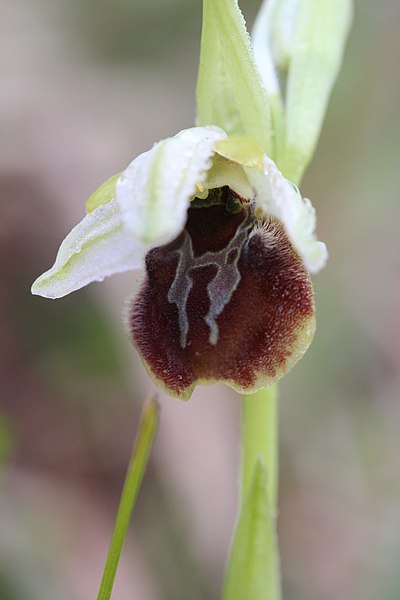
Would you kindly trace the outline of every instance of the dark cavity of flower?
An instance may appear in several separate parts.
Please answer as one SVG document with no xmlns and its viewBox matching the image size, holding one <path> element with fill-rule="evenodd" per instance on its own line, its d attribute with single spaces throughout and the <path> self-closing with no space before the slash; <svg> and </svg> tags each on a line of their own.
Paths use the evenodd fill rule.
<svg viewBox="0 0 400 600">
<path fill-rule="evenodd" d="M 225 382 L 238 391 L 248 393 L 273 382 L 286 373 L 303 354 L 311 342 L 315 329 L 313 292 L 308 273 L 290 242 L 280 221 L 274 217 L 256 218 L 252 202 L 241 199 L 227 187 L 210 191 L 207 199 L 196 198 L 191 205 L 184 230 L 172 243 L 150 250 L 146 257 L 146 277 L 129 313 L 128 322 L 133 339 L 151 376 L 169 393 L 185 399 L 189 397 L 197 383 Z"/>
</svg>

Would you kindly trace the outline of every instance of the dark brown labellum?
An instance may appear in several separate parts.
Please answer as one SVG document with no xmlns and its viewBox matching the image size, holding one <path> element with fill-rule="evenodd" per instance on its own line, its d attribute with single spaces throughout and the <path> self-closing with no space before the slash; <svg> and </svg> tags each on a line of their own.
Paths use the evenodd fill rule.
<svg viewBox="0 0 400 600">
<path fill-rule="evenodd" d="M 205 384 L 222 381 L 241 392 L 248 393 L 273 382 L 286 373 L 303 354 L 311 342 L 315 330 L 313 291 L 307 271 L 290 242 L 281 223 L 274 217 L 259 219 L 255 217 L 252 205 L 239 199 L 227 187 L 212 192 L 207 200 L 196 199 L 189 210 L 185 229 L 172 243 L 151 250 L 146 257 L 146 277 L 129 314 L 130 332 L 150 374 L 166 392 L 187 399 L 197 383 Z"/>
</svg>

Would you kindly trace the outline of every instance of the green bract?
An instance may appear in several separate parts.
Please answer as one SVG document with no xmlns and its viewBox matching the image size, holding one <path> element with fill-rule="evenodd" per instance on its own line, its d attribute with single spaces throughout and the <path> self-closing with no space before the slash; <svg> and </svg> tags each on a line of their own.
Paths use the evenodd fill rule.
<svg viewBox="0 0 400 600">
<path fill-rule="evenodd" d="M 252 136 L 266 153 L 271 156 L 273 152 L 273 131 L 268 96 L 255 63 L 249 35 L 246 28 L 244 19 L 236 1 L 216 0 L 203 0 L 203 24 L 198 82 L 197 87 L 197 121 L 199 125 L 219 125 L 229 134 L 246 134 Z"/>
</svg>

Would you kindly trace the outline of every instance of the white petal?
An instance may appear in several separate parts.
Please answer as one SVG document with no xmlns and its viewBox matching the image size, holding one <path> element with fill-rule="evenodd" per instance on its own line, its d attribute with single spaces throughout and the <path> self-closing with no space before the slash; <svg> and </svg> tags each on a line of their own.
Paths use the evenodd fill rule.
<svg viewBox="0 0 400 600">
<path fill-rule="evenodd" d="M 66 295 L 94 281 L 101 281 L 107 276 L 142 266 L 143 258 L 149 248 L 134 241 L 123 226 L 119 205 L 113 200 L 108 203 L 97 208 L 88 214 L 84 218 L 65 238 L 60 247 L 53 267 L 38 278 L 32 286 L 32 293 L 49 298 L 58 298 Z"/>
<path fill-rule="evenodd" d="M 176 237 L 184 227 L 187 211 L 191 197 L 195 194 L 196 186 L 204 182 L 211 164 L 215 143 L 227 137 L 222 129 L 210 126 L 187 129 L 172 137 L 158 143 L 149 151 L 136 158 L 122 174 L 116 185 L 116 198 L 120 205 L 126 227 L 136 239 L 154 246 L 167 243 Z"/>
<path fill-rule="evenodd" d="M 315 273 L 321 270 L 326 263 L 328 255 L 325 244 L 317 240 L 315 233 L 316 220 L 315 211 L 310 201 L 302 198 L 298 189 L 282 175 L 272 160 L 265 156 L 264 161 L 264 171 L 257 169 L 246 169 L 250 180 L 256 190 L 256 203 L 264 214 L 271 213 L 280 219 L 284 226 L 292 243 L 303 259 L 306 266 L 311 273 Z"/>
</svg>

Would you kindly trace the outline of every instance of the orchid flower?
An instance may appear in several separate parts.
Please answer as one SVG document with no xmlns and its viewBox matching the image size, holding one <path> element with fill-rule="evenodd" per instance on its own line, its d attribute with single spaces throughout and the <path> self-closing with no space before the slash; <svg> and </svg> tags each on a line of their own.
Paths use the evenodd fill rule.
<svg viewBox="0 0 400 600">
<path fill-rule="evenodd" d="M 198 86 L 198 125 L 157 143 L 130 163 L 126 169 L 102 185 L 87 202 L 87 214 L 62 242 L 53 267 L 35 281 L 31 292 L 49 298 L 58 298 L 115 273 L 144 268 L 145 272 L 140 291 L 132 303 L 127 316 L 128 329 L 150 375 L 168 393 L 187 399 L 197 383 L 205 384 L 222 381 L 239 391 L 249 393 L 272 383 L 287 373 L 309 347 L 315 330 L 315 311 L 310 273 L 316 273 L 324 266 L 327 256 L 326 246 L 315 237 L 315 212 L 309 200 L 303 199 L 297 187 L 283 176 L 273 159 L 283 155 L 282 126 L 277 124 L 281 91 L 272 90 L 260 57 L 255 59 L 243 18 L 235 1 L 205 0 L 201 59 Z M 270 73 L 275 73 L 272 55 L 268 49 L 265 55 L 272 65 Z"/>
<path fill-rule="evenodd" d="M 221 128 L 210 126 L 189 129 L 159 143 L 133 161 L 120 175 L 103 185 L 88 202 L 88 214 L 71 232 L 62 243 L 54 265 L 33 284 L 32 292 L 46 297 L 58 298 L 114 273 L 147 266 L 145 280 L 129 314 L 128 323 L 134 341 L 154 379 L 169 391 L 183 397 L 188 396 L 197 382 L 223 381 L 242 391 L 252 391 L 283 375 L 307 349 L 314 331 L 314 302 L 308 271 L 317 272 L 326 260 L 325 246 L 314 238 L 315 215 L 310 202 L 302 199 L 297 189 L 283 177 L 277 168 L 252 139 L 228 137 Z"/>
</svg>

